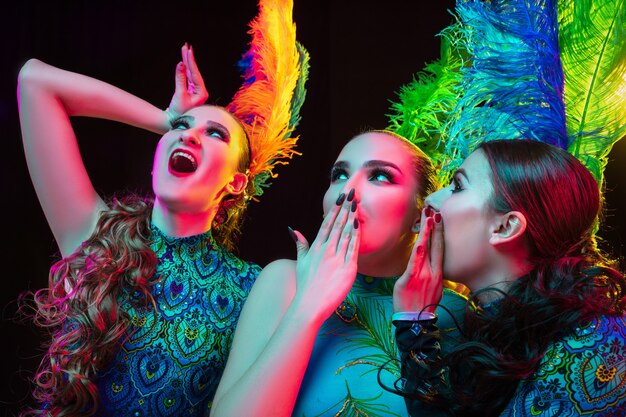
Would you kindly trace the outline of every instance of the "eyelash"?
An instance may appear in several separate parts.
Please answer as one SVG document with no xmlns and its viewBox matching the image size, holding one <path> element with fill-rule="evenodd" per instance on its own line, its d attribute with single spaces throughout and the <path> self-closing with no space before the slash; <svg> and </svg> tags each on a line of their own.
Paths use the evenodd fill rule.
<svg viewBox="0 0 626 417">
<path fill-rule="evenodd" d="M 373 170 L 369 178 L 371 180 L 381 175 L 385 177 L 386 181 L 390 183 L 393 183 L 393 174 L 388 170 L 382 168 L 378 168 L 374 170 Z"/>
<path fill-rule="evenodd" d="M 331 170 L 330 175 L 330 181 L 332 182 L 336 182 L 342 174 L 348 177 L 347 173 L 344 169 L 335 167 L 334 166 Z"/>
<path fill-rule="evenodd" d="M 463 189 L 460 182 L 457 178 L 453 178 L 451 186 L 452 185 L 454 185 L 453 189 L 450 191 L 453 193 L 457 193 L 463 190 Z"/>
<path fill-rule="evenodd" d="M 227 141 L 226 140 L 227 135 L 222 131 L 220 129 L 214 128 L 208 128 L 206 131 L 207 136 L 212 136 L 213 133 L 217 133 L 219 135 L 219 139 L 223 141 Z"/>
<path fill-rule="evenodd" d="M 393 180 L 393 175 L 390 171 L 381 168 L 377 168 L 372 171 L 368 178 L 371 182 L 372 180 L 377 181 L 375 178 L 381 175 L 384 176 L 386 181 L 390 183 L 394 183 Z M 339 168 L 332 168 L 330 175 L 330 181 L 335 182 L 339 180 L 342 175 L 346 177 L 345 179 L 349 178 L 349 176 L 345 169 Z M 385 181 L 378 181 L 381 182 L 385 182 Z"/>
<path fill-rule="evenodd" d="M 178 119 L 174 119 L 170 124 L 171 128 L 171 130 L 178 130 L 180 125 L 184 127 L 184 130 L 189 129 L 190 125 L 189 124 L 185 119 L 181 118 L 176 118 Z"/>
</svg>

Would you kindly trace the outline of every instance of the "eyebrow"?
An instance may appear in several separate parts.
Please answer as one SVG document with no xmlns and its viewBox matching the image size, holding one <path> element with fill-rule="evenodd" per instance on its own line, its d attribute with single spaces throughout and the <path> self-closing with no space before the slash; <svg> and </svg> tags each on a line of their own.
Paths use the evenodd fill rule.
<svg viewBox="0 0 626 417">
<path fill-rule="evenodd" d="M 362 165 L 366 168 L 390 167 L 396 170 L 401 173 L 403 172 L 397 165 L 391 162 L 382 160 L 369 160 Z M 335 168 L 347 169 L 351 165 L 345 161 L 338 161 L 332 166 Z"/>
<path fill-rule="evenodd" d="M 220 131 L 223 135 L 225 140 L 230 141 L 231 135 L 230 136 L 230 131 L 222 124 L 218 122 L 212 120 L 208 120 L 206 124 L 207 128 L 213 128 Z"/>
<path fill-rule="evenodd" d="M 457 176 L 455 175 L 460 174 L 464 176 L 469 182 L 470 180 L 465 169 L 463 168 L 459 168 L 455 171 L 454 176 Z"/>
</svg>

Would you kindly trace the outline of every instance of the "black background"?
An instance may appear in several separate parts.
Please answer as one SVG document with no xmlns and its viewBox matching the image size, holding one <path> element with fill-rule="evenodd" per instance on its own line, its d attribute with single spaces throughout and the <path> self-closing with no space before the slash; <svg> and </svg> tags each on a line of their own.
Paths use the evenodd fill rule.
<svg viewBox="0 0 626 417">
<path fill-rule="evenodd" d="M 18 71 L 27 58 L 35 57 L 56 66 L 96 77 L 129 91 L 165 109 L 172 95 L 174 67 L 180 58 L 180 47 L 185 41 L 192 44 L 213 103 L 226 105 L 241 83 L 235 64 L 248 43 L 247 23 L 257 12 L 255 0 L 216 2 L 211 0 L 178 2 L 78 1 L 44 1 L 26 0 L 4 5 L 0 13 L 0 154 L 2 158 L 2 198 L 3 272 L 1 281 L 0 362 L 0 415 L 13 415 L 29 396 L 26 379 L 31 377 L 39 361 L 40 331 L 15 319 L 16 299 L 23 290 L 45 287 L 48 268 L 58 252 L 30 182 L 21 145 L 15 90 Z M 264 265 L 277 258 L 296 256 L 286 229 L 288 225 L 313 238 L 322 216 L 321 199 L 328 182 L 328 170 L 347 139 L 367 128 L 384 128 L 390 99 L 425 63 L 439 57 L 439 41 L 435 35 L 451 21 L 452 0 L 429 2 L 409 0 L 296 0 L 294 16 L 298 29 L 298 38 L 312 54 L 307 99 L 302 110 L 299 150 L 304 154 L 278 170 L 279 177 L 258 203 L 252 205 L 238 250 L 243 258 Z M 76 119 L 74 124 L 87 170 L 97 190 L 105 196 L 128 191 L 149 192 L 153 152 L 158 136 L 108 121 Z M 615 146 L 607 172 L 607 219 L 599 234 L 606 238 L 616 256 L 622 256 L 626 225 L 621 214 L 625 212 L 625 188 L 626 140 Z"/>
</svg>

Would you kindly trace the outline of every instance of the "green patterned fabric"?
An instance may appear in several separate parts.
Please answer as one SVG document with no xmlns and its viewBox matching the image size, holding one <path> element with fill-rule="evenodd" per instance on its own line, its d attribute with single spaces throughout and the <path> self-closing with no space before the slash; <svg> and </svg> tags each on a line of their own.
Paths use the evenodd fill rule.
<svg viewBox="0 0 626 417">
<path fill-rule="evenodd" d="M 626 417 L 626 316 L 602 316 L 580 324 L 567 335 L 551 343 L 533 375 L 526 379 L 521 380 L 513 396 L 502 413 L 501 417 L 572 417 L 583 416 L 606 417 Z M 432 337 L 433 328 L 426 332 L 417 332 L 410 328 L 398 329 L 397 336 L 404 360 L 403 364 L 408 386 L 419 387 L 421 383 L 416 371 L 420 367 L 412 367 L 425 358 L 433 358 L 438 356 L 439 344 L 433 345 L 428 353 L 419 348 L 425 338 Z M 419 409 L 421 403 L 416 400 L 408 400 L 412 417 L 419 417 L 423 415 Z"/>
<path fill-rule="evenodd" d="M 210 406 L 225 366 L 233 335 L 243 304 L 260 270 L 258 266 L 244 262 L 216 244 L 210 233 L 183 238 L 168 237 L 155 227 L 151 226 L 153 241 L 151 245 L 159 260 L 156 274 L 161 278 L 152 291 L 156 304 L 156 315 L 152 308 L 137 309 L 127 301 L 120 306 L 130 314 L 131 324 L 128 334 L 110 368 L 99 376 L 98 384 L 102 400 L 101 415 L 130 416 L 203 416 Z"/>
<path fill-rule="evenodd" d="M 377 381 L 378 369 L 384 365 L 385 369 L 381 373 L 382 382 L 391 387 L 400 376 L 398 354 L 392 330 L 391 317 L 393 313 L 392 294 L 396 279 L 367 277 L 359 274 L 349 294 L 333 315 L 326 320 L 318 333 L 312 354 L 292 416 L 313 417 L 318 416 L 348 416 L 375 417 L 408 416 L 404 398 L 384 390 Z M 446 288 L 441 304 L 451 310 L 458 320 L 462 317 L 466 303 L 466 298 Z M 456 334 L 456 327 L 447 312 L 438 308 L 439 322 L 452 341 Z M 440 414 L 429 414 L 426 410 L 420 415 L 426 417 Z M 451 340 L 446 346 L 453 346 Z"/>
<path fill-rule="evenodd" d="M 604 316 L 580 325 L 569 335 L 553 343 L 548 349 L 537 370 L 533 376 L 521 382 L 514 396 L 502 415 L 509 417 L 557 417 L 586 416 L 611 417 L 626 416 L 626 316 Z"/>
</svg>

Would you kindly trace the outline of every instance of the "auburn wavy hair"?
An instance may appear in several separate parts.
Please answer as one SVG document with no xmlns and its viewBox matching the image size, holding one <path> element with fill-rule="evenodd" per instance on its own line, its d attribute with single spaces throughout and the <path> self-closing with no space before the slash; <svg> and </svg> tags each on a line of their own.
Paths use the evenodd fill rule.
<svg viewBox="0 0 626 417">
<path fill-rule="evenodd" d="M 151 239 L 150 224 L 152 200 L 131 196 L 120 200 L 115 199 L 110 205 L 110 209 L 102 213 L 94 232 L 73 254 L 56 262 L 50 269 L 48 287 L 37 291 L 33 296 L 35 313 L 34 318 L 36 324 L 48 330 L 50 336 L 46 351 L 34 380 L 33 398 L 42 406 L 37 410 L 31 409 L 23 411 L 21 415 L 80 416 L 91 416 L 97 411 L 100 401 L 94 378 L 98 372 L 109 364 L 126 335 L 129 324 L 128 314 L 119 307 L 121 301 L 129 300 L 139 305 L 155 305 L 150 290 L 156 279 L 155 275 L 157 260 L 149 245 Z"/>
<path fill-rule="evenodd" d="M 564 150 L 539 142 L 527 140 L 504 140 L 483 143 L 478 149 L 485 155 L 490 167 L 494 192 L 489 205 L 497 212 L 520 211 L 527 219 L 526 233 L 534 269 L 511 284 L 493 309 L 472 308 L 481 292 L 496 290 L 486 289 L 475 292 L 469 302 L 462 331 L 463 341 L 431 368 L 430 381 L 443 371 L 444 381 L 428 393 L 407 393 L 407 396 L 439 406 L 456 416 L 498 416 L 511 399 L 520 380 L 533 374 L 550 343 L 572 330 L 580 323 L 599 315 L 621 315 L 626 309 L 625 277 L 616 268 L 617 263 L 604 256 L 598 249 L 593 237 L 601 210 L 601 199 L 598 186 L 591 174 L 577 159 Z"/>
</svg>

